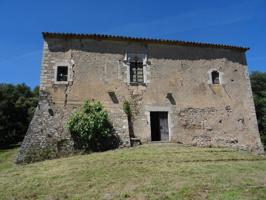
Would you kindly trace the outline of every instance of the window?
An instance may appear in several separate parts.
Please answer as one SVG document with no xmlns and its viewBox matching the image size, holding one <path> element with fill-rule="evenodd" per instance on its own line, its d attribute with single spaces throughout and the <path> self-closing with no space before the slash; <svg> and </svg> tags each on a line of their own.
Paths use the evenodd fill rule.
<svg viewBox="0 0 266 200">
<path fill-rule="evenodd" d="M 73 81 L 72 78 L 72 63 L 67 61 L 61 61 L 59 62 L 55 62 L 54 66 L 53 67 L 54 75 L 54 79 L 53 77 L 54 84 L 58 85 L 62 85 L 71 83 Z"/>
<path fill-rule="evenodd" d="M 68 80 L 68 66 L 58 66 L 57 69 L 56 81 L 59 82 L 67 82 Z"/>
<path fill-rule="evenodd" d="M 220 76 L 218 71 L 212 71 L 211 75 L 212 79 L 212 84 L 220 84 Z"/>
<path fill-rule="evenodd" d="M 134 83 L 138 84 L 140 83 L 144 83 L 143 68 L 143 63 L 136 60 L 137 61 L 130 62 L 130 83 Z"/>
<path fill-rule="evenodd" d="M 148 84 L 149 82 L 147 75 L 148 73 L 149 75 L 150 66 L 150 62 L 147 61 L 147 54 L 139 53 L 126 53 L 125 56 L 123 63 L 126 68 L 127 84 L 134 86 L 139 85 L 146 86 L 147 82 Z"/>
<path fill-rule="evenodd" d="M 224 81 L 223 76 L 224 78 L 224 74 L 223 72 L 218 70 L 214 68 L 213 68 L 209 70 L 208 71 L 208 84 L 211 85 L 223 85 L 224 83 Z"/>
</svg>

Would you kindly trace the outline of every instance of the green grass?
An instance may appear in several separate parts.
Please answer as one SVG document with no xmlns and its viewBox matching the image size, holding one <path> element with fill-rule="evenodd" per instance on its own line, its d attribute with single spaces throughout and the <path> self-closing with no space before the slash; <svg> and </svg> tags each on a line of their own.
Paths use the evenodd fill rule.
<svg viewBox="0 0 266 200">
<path fill-rule="evenodd" d="M 135 148 L 121 149 L 100 153 L 96 153 L 40 162 L 22 166 L 17 166 L 13 164 L 16 154 L 17 149 L 7 150 L 0 151 L 0 199 L 117 199 L 221 199 L 232 200 L 239 199 L 243 200 L 248 199 L 266 199 L 266 156 L 255 156 L 245 152 L 221 148 L 204 148 L 190 147 L 173 144 L 151 144 L 140 146 Z"/>
</svg>

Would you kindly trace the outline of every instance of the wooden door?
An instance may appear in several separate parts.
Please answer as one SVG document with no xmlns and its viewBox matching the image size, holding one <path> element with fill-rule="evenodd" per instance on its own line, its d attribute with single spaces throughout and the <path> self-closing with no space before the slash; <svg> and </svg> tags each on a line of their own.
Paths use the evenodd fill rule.
<svg viewBox="0 0 266 200">
<path fill-rule="evenodd" d="M 161 141 L 169 141 L 169 137 L 168 122 L 168 113 L 166 112 L 159 112 L 159 121 L 160 129 Z"/>
<path fill-rule="evenodd" d="M 166 112 L 152 112 L 150 113 L 151 125 L 151 140 L 154 141 L 169 141 L 169 137 L 168 122 L 168 113 Z"/>
</svg>

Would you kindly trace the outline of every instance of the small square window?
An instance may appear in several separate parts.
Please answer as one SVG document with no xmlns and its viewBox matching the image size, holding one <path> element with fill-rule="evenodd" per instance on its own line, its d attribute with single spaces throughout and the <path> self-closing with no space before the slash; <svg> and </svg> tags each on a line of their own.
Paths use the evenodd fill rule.
<svg viewBox="0 0 266 200">
<path fill-rule="evenodd" d="M 57 68 L 57 72 L 56 81 L 61 82 L 67 82 L 68 80 L 68 66 L 58 66 Z"/>
</svg>

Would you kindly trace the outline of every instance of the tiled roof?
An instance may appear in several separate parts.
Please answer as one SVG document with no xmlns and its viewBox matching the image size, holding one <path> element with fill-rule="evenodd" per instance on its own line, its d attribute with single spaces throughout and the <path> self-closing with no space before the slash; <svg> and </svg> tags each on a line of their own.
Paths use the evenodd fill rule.
<svg viewBox="0 0 266 200">
<path fill-rule="evenodd" d="M 250 49 L 246 47 L 243 47 L 235 46 L 220 44 L 203 43 L 199 42 L 192 42 L 176 40 L 157 39 L 147 38 L 134 37 L 120 36 L 111 35 L 99 34 L 89 34 L 69 33 L 59 33 L 43 32 L 42 34 L 44 39 L 49 38 L 55 38 L 76 39 L 74 38 L 83 39 L 101 39 L 119 41 L 128 41 L 146 43 L 160 44 L 169 45 L 188 46 L 199 47 L 213 48 L 226 49 L 230 49 L 239 51 L 244 52 Z"/>
</svg>

